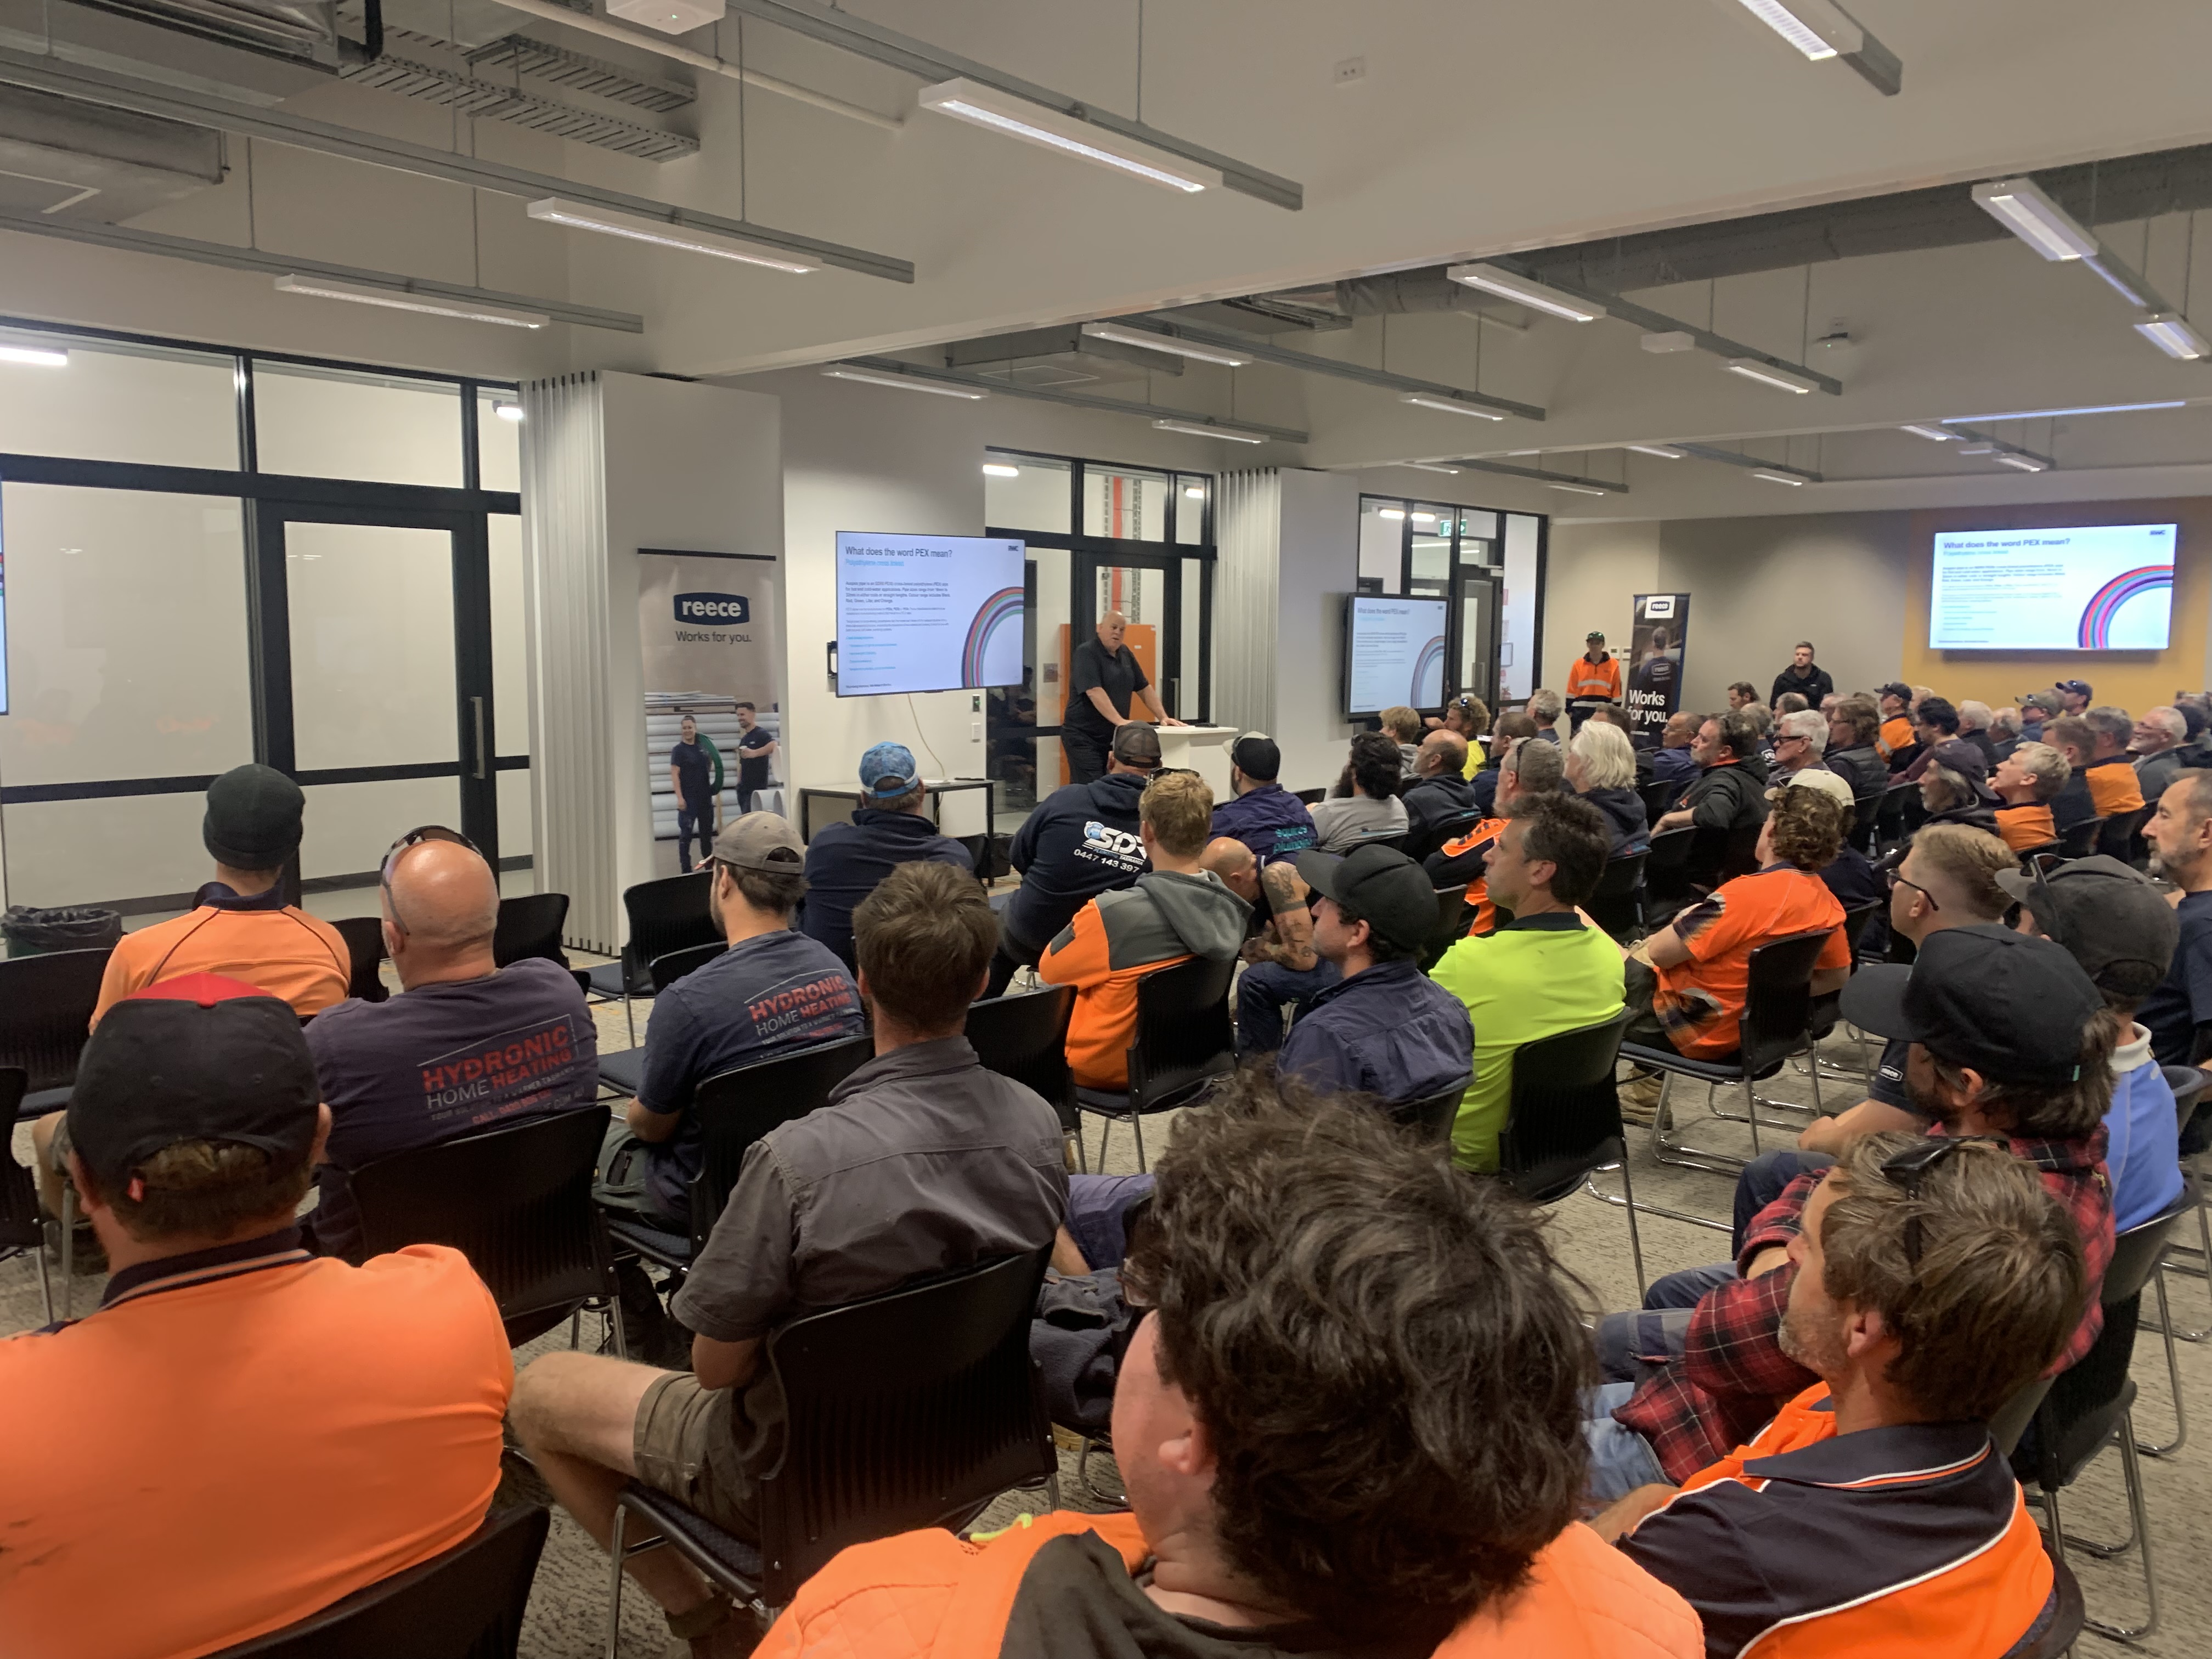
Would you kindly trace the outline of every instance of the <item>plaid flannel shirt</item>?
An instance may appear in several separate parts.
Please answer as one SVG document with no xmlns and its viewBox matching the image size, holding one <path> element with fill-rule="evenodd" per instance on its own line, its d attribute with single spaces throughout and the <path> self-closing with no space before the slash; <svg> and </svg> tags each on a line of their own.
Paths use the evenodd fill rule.
<svg viewBox="0 0 2212 1659">
<path fill-rule="evenodd" d="M 1684 1353 L 1643 1382 L 1630 1401 L 1613 1413 L 1615 1420 L 1644 1436 L 1669 1480 L 1680 1482 L 1751 1438 L 1783 1404 L 1820 1378 L 1782 1352 L 1778 1336 L 1797 1267 L 1793 1262 L 1754 1279 L 1736 1279 L 1706 1293 L 1692 1314 Z M 2072 1339 L 2046 1374 L 2055 1375 L 2078 1362 L 2094 1342 L 2103 1326 L 2099 1290 L 2115 1243 L 2109 1181 L 2104 1164 L 2107 1133 L 2100 1123 L 2092 1136 L 2071 1142 L 2008 1138 L 2012 1152 L 2041 1170 L 2045 1188 L 2064 1205 L 2082 1240 L 2087 1271 L 2087 1304 Z M 1737 1262 L 1741 1269 L 1764 1249 L 1786 1244 L 1800 1231 L 1804 1206 L 1825 1170 L 1802 1175 L 1751 1221 Z"/>
</svg>

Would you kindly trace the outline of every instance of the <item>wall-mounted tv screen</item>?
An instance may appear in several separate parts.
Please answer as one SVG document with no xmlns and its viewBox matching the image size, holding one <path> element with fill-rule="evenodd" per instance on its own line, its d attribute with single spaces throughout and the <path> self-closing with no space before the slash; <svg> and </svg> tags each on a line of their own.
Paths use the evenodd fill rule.
<svg viewBox="0 0 2212 1659">
<path fill-rule="evenodd" d="M 2168 523 L 1938 533 L 1935 538 L 1929 617 L 1929 648 L 1957 650 L 2158 650 L 2167 647 L 2178 526 Z"/>
<path fill-rule="evenodd" d="M 1354 594 L 1346 598 L 1346 696 L 1347 714 L 1355 717 L 1376 714 L 1384 708 L 1403 704 L 1424 711 L 1443 707 L 1446 647 L 1447 600 Z"/>
<path fill-rule="evenodd" d="M 1024 679 L 1024 541 L 997 538 L 839 532 L 836 538 L 837 671 L 839 696 L 879 695 L 1016 685 Z"/>
</svg>

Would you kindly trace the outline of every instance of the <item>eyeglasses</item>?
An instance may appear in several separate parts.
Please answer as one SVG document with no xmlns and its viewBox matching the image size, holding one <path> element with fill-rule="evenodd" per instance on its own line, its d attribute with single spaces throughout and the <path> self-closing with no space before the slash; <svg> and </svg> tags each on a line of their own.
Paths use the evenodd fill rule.
<svg viewBox="0 0 2212 1659">
<path fill-rule="evenodd" d="M 392 889 L 392 869 L 398 857 L 410 848 L 426 842 L 441 842 L 457 844 L 481 855 L 480 849 L 464 834 L 443 825 L 423 825 L 405 833 L 392 844 L 380 868 L 380 885 L 396 926 L 402 933 L 409 931 L 401 918 Z"/>
<path fill-rule="evenodd" d="M 1920 1200 L 1922 1184 L 1932 1171 L 1968 1146 L 1990 1146 L 2010 1151 L 2005 1141 L 1991 1136 L 1932 1136 L 1887 1158 L 1881 1166 L 1882 1175 L 1917 1202 Z M 1909 1268 L 1918 1270 L 1923 1245 L 1923 1217 L 1917 1209 L 1908 1215 L 1903 1242 Z"/>
<path fill-rule="evenodd" d="M 1899 869 L 1892 869 L 1887 872 L 1887 881 L 1892 888 L 1900 885 L 1911 888 L 1926 900 L 1931 912 L 1940 911 L 1940 905 L 1928 889 L 1903 877 Z"/>
</svg>

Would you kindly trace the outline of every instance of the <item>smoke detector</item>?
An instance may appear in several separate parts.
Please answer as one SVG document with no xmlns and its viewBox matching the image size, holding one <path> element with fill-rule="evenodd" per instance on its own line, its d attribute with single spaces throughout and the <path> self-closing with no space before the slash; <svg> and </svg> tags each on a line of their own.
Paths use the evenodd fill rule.
<svg viewBox="0 0 2212 1659">
<path fill-rule="evenodd" d="M 609 15 L 669 35 L 680 35 L 721 21 L 725 15 L 724 0 L 610 0 L 607 8 Z"/>
</svg>

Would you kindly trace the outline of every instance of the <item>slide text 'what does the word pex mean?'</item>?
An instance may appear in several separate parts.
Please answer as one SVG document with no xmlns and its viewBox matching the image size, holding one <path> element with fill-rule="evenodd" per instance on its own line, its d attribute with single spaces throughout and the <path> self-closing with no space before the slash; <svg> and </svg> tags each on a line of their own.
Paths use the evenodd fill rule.
<svg viewBox="0 0 2212 1659">
<path fill-rule="evenodd" d="M 1972 650 L 2157 650 L 2167 647 L 2178 526 L 2171 523 L 1939 533 L 1935 538 L 1930 604 L 1929 648 Z"/>
<path fill-rule="evenodd" d="M 892 694 L 1019 684 L 1023 678 L 1025 544 L 1018 540 L 842 532 L 837 536 L 837 597 L 840 696 Z"/>
</svg>

